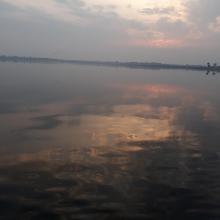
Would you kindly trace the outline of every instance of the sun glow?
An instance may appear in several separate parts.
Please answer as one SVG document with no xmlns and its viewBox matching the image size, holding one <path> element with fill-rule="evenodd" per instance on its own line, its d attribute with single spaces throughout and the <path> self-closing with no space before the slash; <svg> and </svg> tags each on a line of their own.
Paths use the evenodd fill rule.
<svg viewBox="0 0 220 220">
<path fill-rule="evenodd" d="M 118 41 L 118 45 L 124 46 L 156 48 L 179 48 L 185 46 L 189 42 L 188 38 L 189 33 L 187 33 L 183 36 L 168 36 L 164 33 L 163 26 L 161 30 L 158 24 L 159 23 L 164 20 L 167 25 L 171 25 L 177 22 L 184 23 L 184 25 L 189 26 L 191 25 L 188 19 L 188 12 L 183 0 L 159 0 L 155 1 L 151 0 L 140 0 L 136 1 L 132 0 L 124 0 L 120 1 L 114 0 L 107 0 L 103 2 L 102 0 L 88 0 L 89 7 L 93 10 L 99 10 L 100 13 L 106 12 L 110 12 L 114 13 L 121 18 L 127 21 L 136 21 L 124 30 L 127 34 L 128 38 L 127 41 L 119 42 Z"/>
</svg>

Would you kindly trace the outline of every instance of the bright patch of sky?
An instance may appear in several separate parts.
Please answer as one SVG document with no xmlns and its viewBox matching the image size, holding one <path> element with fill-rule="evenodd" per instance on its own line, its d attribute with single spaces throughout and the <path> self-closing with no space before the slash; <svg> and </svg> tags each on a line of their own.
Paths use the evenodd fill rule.
<svg viewBox="0 0 220 220">
<path fill-rule="evenodd" d="M 214 0 L 113 0 L 15 0 L 1 0 L 0 5 L 0 26 L 1 30 L 0 39 L 0 53 L 37 56 L 52 56 L 68 58 L 93 59 L 116 60 L 140 60 L 174 62 L 183 63 L 201 63 L 208 59 L 212 59 L 216 61 L 220 60 L 219 50 L 220 30 L 220 0 Z"/>
</svg>

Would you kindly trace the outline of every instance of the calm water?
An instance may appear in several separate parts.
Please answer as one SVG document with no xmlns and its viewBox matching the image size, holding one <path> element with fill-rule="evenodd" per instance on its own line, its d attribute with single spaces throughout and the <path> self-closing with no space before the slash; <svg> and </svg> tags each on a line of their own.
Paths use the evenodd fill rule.
<svg viewBox="0 0 220 220">
<path fill-rule="evenodd" d="M 104 220 L 122 219 L 179 220 L 220 220 L 220 74 L 214 76 L 199 72 L 175 70 L 139 70 L 55 64 L 9 64 L 0 64 L 0 219 L 45 220 L 93 219 Z"/>
</svg>

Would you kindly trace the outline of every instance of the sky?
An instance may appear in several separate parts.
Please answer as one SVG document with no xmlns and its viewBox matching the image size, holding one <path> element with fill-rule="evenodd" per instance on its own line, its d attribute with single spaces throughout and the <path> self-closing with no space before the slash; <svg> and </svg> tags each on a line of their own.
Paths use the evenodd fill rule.
<svg viewBox="0 0 220 220">
<path fill-rule="evenodd" d="M 48 57 L 71 59 L 118 61 L 138 61 L 189 64 L 203 64 L 207 62 L 220 62 L 220 0 L 214 0 L 108 0 L 0 0 L 0 54 L 10 55 Z"/>
</svg>

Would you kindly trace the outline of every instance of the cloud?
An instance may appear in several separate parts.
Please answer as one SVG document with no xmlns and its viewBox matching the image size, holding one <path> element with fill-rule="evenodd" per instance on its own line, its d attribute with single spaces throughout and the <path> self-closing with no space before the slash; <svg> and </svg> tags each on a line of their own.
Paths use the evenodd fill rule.
<svg viewBox="0 0 220 220">
<path fill-rule="evenodd" d="M 146 60 L 146 59 L 162 61 L 167 57 L 172 58 L 171 62 L 184 55 L 187 59 L 179 62 L 195 62 L 196 57 L 206 57 L 211 54 L 214 57 L 220 58 L 217 52 L 219 48 L 220 14 L 219 10 L 220 4 L 220 0 L 159 0 L 155 1 L 151 0 L 145 0 L 131 1 L 129 5 L 127 0 L 44 0 L 2 0 L 0 3 L 0 22 L 1 28 L 0 43 L 1 53 L 14 54 L 35 55 L 54 56 L 70 58 L 125 60 L 135 59 L 136 60 Z M 190 54 L 194 54 L 191 60 Z"/>
<path fill-rule="evenodd" d="M 218 16 L 215 20 L 215 21 L 209 24 L 209 29 L 214 32 L 220 33 L 220 16 Z"/>
<path fill-rule="evenodd" d="M 145 39 L 134 40 L 130 42 L 130 45 L 143 47 L 154 48 L 180 48 L 184 46 L 184 42 L 182 40 L 178 39 L 169 39 L 163 38 L 165 39 L 159 39 L 153 40 L 155 39 L 143 40 Z"/>
<path fill-rule="evenodd" d="M 155 7 L 153 8 L 145 8 L 140 11 L 140 12 L 144 14 L 151 15 L 160 14 L 158 15 L 170 14 L 175 12 L 175 8 L 173 7 L 165 7 L 163 8 L 159 7 Z"/>
<path fill-rule="evenodd" d="M 15 0 L 17 1 L 11 0 L 1 0 L 4 2 L 10 5 L 15 7 L 24 12 L 32 14 L 32 13 L 36 12 L 40 15 L 42 14 L 46 16 L 51 17 L 54 19 L 63 21 L 68 22 L 77 23 L 84 22 L 86 21 L 76 14 L 72 8 L 72 7 L 67 6 L 69 1 L 61 1 L 55 0 L 57 1 L 51 0 L 39 0 L 35 1 L 23 0 Z M 78 0 L 73 0 L 71 4 L 78 8 L 83 7 L 84 5 L 82 1 Z"/>
<path fill-rule="evenodd" d="M 180 20 L 171 20 L 167 17 L 163 17 L 157 21 L 156 24 L 156 29 L 161 32 L 165 35 L 170 37 L 174 37 L 179 36 L 177 37 L 182 37 L 187 34 L 190 28 L 190 27 L 187 23 Z"/>
<path fill-rule="evenodd" d="M 211 22 L 217 17 L 220 16 L 220 10 L 219 12 L 220 5 L 220 1 L 218 0 L 188 0 L 184 3 L 188 10 L 188 15 L 191 22 L 198 23 L 196 24 L 201 26 L 200 27 L 205 26 Z"/>
</svg>

